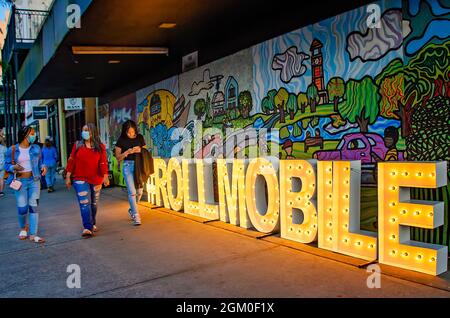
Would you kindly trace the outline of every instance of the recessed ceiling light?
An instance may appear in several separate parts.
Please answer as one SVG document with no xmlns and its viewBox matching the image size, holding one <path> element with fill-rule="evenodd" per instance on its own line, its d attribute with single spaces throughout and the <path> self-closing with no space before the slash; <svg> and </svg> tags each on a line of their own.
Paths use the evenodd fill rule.
<svg viewBox="0 0 450 318">
<path fill-rule="evenodd" d="M 176 25 L 176 23 L 163 22 L 165 23 L 161 23 L 158 27 L 164 29 L 170 29 L 175 27 Z"/>
<path fill-rule="evenodd" d="M 73 54 L 78 55 L 90 55 L 99 54 L 103 55 L 108 54 L 162 54 L 168 55 L 168 48 L 166 47 L 118 47 L 112 46 L 114 47 L 102 46 L 73 46 L 72 49 Z"/>
<path fill-rule="evenodd" d="M 86 76 L 85 79 L 88 80 L 92 80 L 96 78 L 93 76 Z"/>
<path fill-rule="evenodd" d="M 118 64 L 122 61 L 119 60 L 108 60 L 108 64 Z"/>
</svg>

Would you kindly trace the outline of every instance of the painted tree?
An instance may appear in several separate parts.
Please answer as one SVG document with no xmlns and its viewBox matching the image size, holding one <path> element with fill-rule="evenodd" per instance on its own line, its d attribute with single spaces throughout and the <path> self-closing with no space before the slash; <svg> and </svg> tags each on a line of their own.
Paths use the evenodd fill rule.
<svg viewBox="0 0 450 318">
<path fill-rule="evenodd" d="M 295 94 L 290 93 L 287 101 L 286 108 L 286 109 L 289 114 L 289 116 L 290 120 L 294 119 L 294 117 L 298 110 L 297 98 Z"/>
<path fill-rule="evenodd" d="M 300 109 L 301 113 L 304 113 L 306 108 L 308 104 L 308 98 L 306 94 L 304 93 L 299 93 L 297 97 L 297 104 Z"/>
<path fill-rule="evenodd" d="M 316 105 L 319 101 L 318 89 L 314 83 L 311 83 L 308 87 L 306 93 L 308 98 L 311 111 L 313 114 L 316 110 Z"/>
<path fill-rule="evenodd" d="M 338 105 L 339 99 L 343 97 L 345 90 L 345 84 L 343 79 L 339 77 L 334 77 L 329 80 L 329 81 L 327 85 L 327 90 L 329 97 L 329 99 L 333 101 L 334 105 L 334 111 L 338 113 Z"/>
<path fill-rule="evenodd" d="M 262 109 L 263 113 L 268 114 L 275 112 L 275 107 L 274 98 L 277 93 L 278 92 L 274 89 L 268 91 L 267 96 L 263 98 L 262 103 Z"/>
<path fill-rule="evenodd" d="M 343 103 L 339 104 L 339 112 L 342 117 L 352 123 L 358 123 L 361 132 L 368 132 L 368 125 L 375 121 L 379 113 L 379 109 L 378 104 L 381 96 L 378 93 L 377 88 L 371 77 L 367 76 L 360 81 L 352 80 L 348 81 L 345 88 L 344 101 Z"/>
<path fill-rule="evenodd" d="M 207 93 L 205 110 L 206 116 L 204 126 L 206 127 L 210 127 L 214 116 L 212 107 L 211 103 L 211 99 L 209 95 L 209 93 Z"/>
<path fill-rule="evenodd" d="M 424 107 L 430 99 L 440 96 L 450 98 L 450 40 L 445 43 L 441 44 L 428 44 L 422 49 L 404 65 L 401 59 L 395 59 L 388 64 L 376 78 L 376 83 L 380 88 L 380 93 L 382 97 L 382 102 L 380 109 L 381 115 L 389 117 L 396 118 L 401 120 L 401 136 L 406 137 L 411 134 L 411 118 L 413 113 L 417 107 Z"/>
<path fill-rule="evenodd" d="M 247 90 L 240 92 L 238 99 L 238 106 L 241 114 L 243 118 L 248 118 L 253 106 L 253 102 L 251 93 Z"/>
<path fill-rule="evenodd" d="M 274 102 L 280 114 L 280 123 L 285 123 L 285 111 L 287 102 L 289 97 L 289 93 L 286 89 L 282 87 L 278 91 L 274 98 Z"/>
<path fill-rule="evenodd" d="M 202 116 L 204 115 L 207 109 L 206 108 L 206 103 L 205 99 L 201 98 L 195 101 L 194 108 L 194 113 L 197 117 L 198 120 L 201 120 Z"/>
<path fill-rule="evenodd" d="M 380 83 L 379 92 L 381 97 L 380 106 L 380 115 L 386 118 L 391 118 L 398 119 L 402 116 L 397 115 L 398 111 L 398 103 L 403 102 L 404 96 L 404 74 L 398 73 L 397 75 L 385 77 Z"/>
<path fill-rule="evenodd" d="M 399 119 L 401 122 L 401 134 L 403 138 L 409 135 L 411 129 L 410 120 L 411 122 L 412 107 L 416 94 L 415 90 L 413 90 L 408 93 L 405 85 L 407 77 L 412 82 L 418 83 L 420 87 L 424 87 L 429 86 L 425 83 L 420 84 L 416 81 L 417 75 L 415 71 L 411 72 L 406 72 L 402 59 L 393 59 L 375 79 L 375 83 L 379 86 L 379 92 L 381 97 L 380 108 L 380 115 L 387 118 Z"/>
</svg>

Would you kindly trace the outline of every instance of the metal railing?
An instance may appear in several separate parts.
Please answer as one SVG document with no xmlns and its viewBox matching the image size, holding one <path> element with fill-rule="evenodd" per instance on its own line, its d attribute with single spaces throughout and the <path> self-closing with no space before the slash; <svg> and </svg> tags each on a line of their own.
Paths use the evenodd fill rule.
<svg viewBox="0 0 450 318">
<path fill-rule="evenodd" d="M 29 48 L 34 42 L 38 35 L 45 20 L 48 15 L 48 11 L 38 10 L 18 9 L 12 6 L 10 19 L 7 28 L 7 33 L 2 51 L 2 55 L 3 63 L 9 63 L 13 50 L 17 48 Z"/>
</svg>

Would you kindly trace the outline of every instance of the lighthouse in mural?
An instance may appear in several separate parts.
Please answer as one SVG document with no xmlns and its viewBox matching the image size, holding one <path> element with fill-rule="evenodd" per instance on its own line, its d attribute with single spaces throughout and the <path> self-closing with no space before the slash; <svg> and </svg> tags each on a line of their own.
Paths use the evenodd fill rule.
<svg viewBox="0 0 450 318">
<path fill-rule="evenodd" d="M 312 83 L 314 83 L 317 88 L 318 92 L 318 96 L 320 99 L 318 104 L 328 103 L 328 94 L 324 83 L 323 62 L 323 58 L 321 50 L 323 46 L 321 42 L 317 39 L 314 39 L 311 45 L 310 49 L 311 55 L 312 77 Z"/>
</svg>

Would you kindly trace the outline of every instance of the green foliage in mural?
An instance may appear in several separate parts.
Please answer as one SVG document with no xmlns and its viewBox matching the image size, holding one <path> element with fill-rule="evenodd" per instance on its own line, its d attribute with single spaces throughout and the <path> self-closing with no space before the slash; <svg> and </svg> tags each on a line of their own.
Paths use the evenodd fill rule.
<svg viewBox="0 0 450 318">
<path fill-rule="evenodd" d="M 380 95 L 371 77 L 366 76 L 361 81 L 351 80 L 348 81 L 345 88 L 344 101 L 343 103 L 339 104 L 339 112 L 342 118 L 346 119 L 352 123 L 358 123 L 361 132 L 368 132 L 368 125 L 375 122 L 379 112 L 378 104 L 380 99 Z"/>
<path fill-rule="evenodd" d="M 289 137 L 290 135 L 288 128 L 285 126 L 281 128 L 279 133 L 280 137 L 281 138 L 283 139 Z"/>
<path fill-rule="evenodd" d="M 205 113 L 207 109 L 206 108 L 207 105 L 205 99 L 201 98 L 195 101 L 194 108 L 194 113 L 199 121 L 201 118 Z"/>
<path fill-rule="evenodd" d="M 307 129 L 310 122 L 310 118 L 306 118 L 302 120 L 301 121 L 302 128 L 305 129 L 303 130 Z"/>
<path fill-rule="evenodd" d="M 302 135 L 302 130 L 299 126 L 300 122 L 296 122 L 295 124 L 294 122 L 293 129 L 293 135 L 294 137 L 298 137 Z"/>
<path fill-rule="evenodd" d="M 318 89 L 314 83 L 311 83 L 308 87 L 306 92 L 309 102 L 310 107 L 312 112 L 314 113 L 316 110 L 316 105 L 319 101 Z"/>
<path fill-rule="evenodd" d="M 298 110 L 297 98 L 295 94 L 290 93 L 287 101 L 286 108 L 286 109 L 289 114 L 289 118 L 293 121 L 294 117 Z"/>
<path fill-rule="evenodd" d="M 306 94 L 304 93 L 299 93 L 297 97 L 297 102 L 299 109 L 300 107 L 301 113 L 304 113 L 306 108 L 308 104 L 308 98 Z"/>
<path fill-rule="evenodd" d="M 280 123 L 285 123 L 285 113 L 287 102 L 289 97 L 289 93 L 286 89 L 282 87 L 278 91 L 274 98 L 274 102 L 277 109 L 280 114 Z"/>
<path fill-rule="evenodd" d="M 376 78 L 376 83 L 380 88 L 380 93 L 382 97 L 380 108 L 380 114 L 386 117 L 399 118 L 402 124 L 402 136 L 405 137 L 411 133 L 411 116 L 415 107 L 420 107 L 425 104 L 430 99 L 437 96 L 446 96 L 449 90 L 450 72 L 450 40 L 442 44 L 428 44 L 413 57 L 404 66 L 400 59 L 393 60 Z"/>
<path fill-rule="evenodd" d="M 277 92 L 275 89 L 272 89 L 268 91 L 267 96 L 263 98 L 262 103 L 262 109 L 263 113 L 268 114 L 273 113 L 276 111 L 274 99 Z"/>
<path fill-rule="evenodd" d="M 253 102 L 251 92 L 247 90 L 245 91 L 240 92 L 238 100 L 238 104 L 239 110 L 243 118 L 248 118 L 253 106 Z"/>
<path fill-rule="evenodd" d="M 450 129 L 450 99 L 442 96 L 438 96 L 428 100 L 425 106 L 419 107 L 412 113 L 411 134 L 407 137 L 408 151 L 408 160 L 426 161 L 445 160 L 450 161 L 450 139 L 449 135 Z"/>
<path fill-rule="evenodd" d="M 343 97 L 345 90 L 345 84 L 343 79 L 339 77 L 334 77 L 329 80 L 329 81 L 327 85 L 327 90 L 330 101 L 333 101 L 334 105 L 334 111 L 337 112 L 338 110 L 338 104 L 339 100 Z"/>
</svg>

